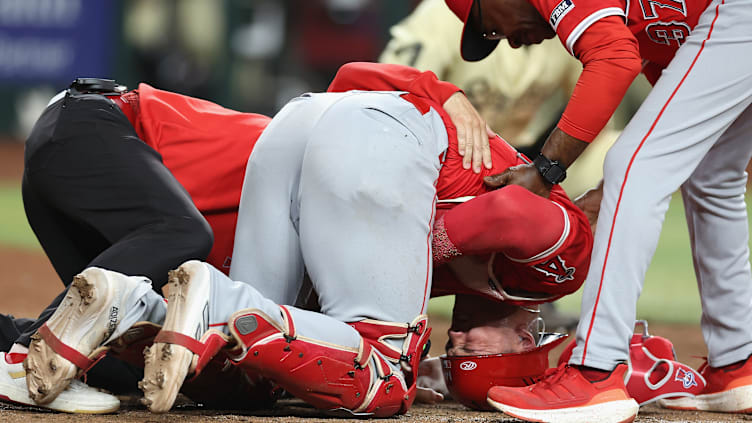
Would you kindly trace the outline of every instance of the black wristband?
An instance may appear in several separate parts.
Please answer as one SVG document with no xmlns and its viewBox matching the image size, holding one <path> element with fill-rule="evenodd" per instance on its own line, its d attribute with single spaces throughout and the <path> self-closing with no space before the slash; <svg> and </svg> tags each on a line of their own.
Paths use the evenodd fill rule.
<svg viewBox="0 0 752 423">
<path fill-rule="evenodd" d="M 566 177 L 566 169 L 557 161 L 552 161 L 540 153 L 533 161 L 533 164 L 546 181 L 553 185 L 561 183 Z"/>
</svg>

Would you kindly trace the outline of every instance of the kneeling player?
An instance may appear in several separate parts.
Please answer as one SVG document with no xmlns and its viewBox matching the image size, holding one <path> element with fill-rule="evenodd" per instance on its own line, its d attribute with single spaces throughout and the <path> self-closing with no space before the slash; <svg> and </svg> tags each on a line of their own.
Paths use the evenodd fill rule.
<svg viewBox="0 0 752 423">
<path fill-rule="evenodd" d="M 522 280 L 513 273 L 488 287 L 502 297 L 513 290 L 544 293 L 539 302 L 574 291 L 582 281 L 592 239 L 586 219 L 558 187 L 549 201 L 513 186 L 486 193 L 480 175 L 464 172 L 440 105 L 418 96 L 403 98 L 400 93 L 311 94 L 292 101 L 268 126 L 254 150 L 246 172 L 231 274 L 249 285 L 222 281 L 223 275 L 203 263 L 189 262 L 172 278 L 169 307 L 164 332 L 149 351 L 143 388 L 152 411 L 167 411 L 188 372 L 198 373 L 218 348 L 227 344 L 229 360 L 272 380 L 318 407 L 384 416 L 406 411 L 414 397 L 415 367 L 427 334 L 423 313 L 432 277 L 432 263 L 436 258 L 459 266 L 445 274 L 458 288 L 479 289 L 478 280 L 486 281 L 488 256 L 496 252 L 504 272 L 535 275 L 543 286 L 514 286 Z M 139 288 L 144 282 L 100 269 L 88 269 L 33 344 L 27 361 L 30 388 L 41 402 L 51 400 L 72 374 L 56 375 L 52 364 L 70 362 L 84 369 L 96 348 L 124 333 L 140 317 L 157 314 L 164 305 L 155 293 Z M 320 297 L 320 315 L 276 304 L 293 304 L 300 289 L 305 266 Z M 431 237 L 437 194 L 440 199 L 472 194 L 479 196 L 447 212 L 433 241 L 441 244 L 432 258 Z M 514 150 L 497 137 L 491 140 L 495 171 L 524 162 Z M 320 370 L 291 377 L 285 357 L 302 359 L 299 368 Z M 114 322 L 106 314 L 115 306 L 119 311 Z M 461 278 L 465 272 L 482 272 L 480 277 Z M 277 360 L 254 362 L 262 353 Z M 536 229 L 536 237 L 524 236 L 531 227 Z M 257 349 L 268 344 L 280 347 L 271 350 Z"/>
</svg>

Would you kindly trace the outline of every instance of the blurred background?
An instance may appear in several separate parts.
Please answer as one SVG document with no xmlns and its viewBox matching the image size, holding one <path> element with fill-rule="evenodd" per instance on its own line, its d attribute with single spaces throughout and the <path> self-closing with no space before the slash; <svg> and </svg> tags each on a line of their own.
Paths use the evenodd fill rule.
<svg viewBox="0 0 752 423">
<path fill-rule="evenodd" d="M 235 109 L 272 114 L 289 99 L 303 92 L 325 90 L 336 69 L 345 62 L 359 60 L 376 60 L 387 41 L 389 27 L 408 14 L 417 2 L 404 0 L 152 0 L 0 0 L 0 135 L 23 140 L 49 98 L 77 76 L 110 77 L 134 89 L 138 82 L 146 82 L 156 87 L 207 99 Z"/>
<path fill-rule="evenodd" d="M 413 0 L 0 0 L 0 276 L 2 285 L 14 287 L 0 296 L 0 312 L 32 317 L 62 288 L 25 220 L 20 193 L 20 180 L 23 169 L 23 141 L 50 98 L 80 76 L 112 78 L 134 89 L 140 81 L 162 89 L 207 99 L 237 110 L 273 115 L 287 100 L 305 91 L 324 91 L 339 66 L 350 61 L 377 61 L 390 38 L 390 27 L 406 17 L 420 2 Z M 682 206 L 677 196 L 672 203 L 638 311 L 640 317 L 658 321 L 696 325 L 701 317 Z M 644 79 L 638 80 L 636 94 L 629 97 L 612 129 L 618 132 L 646 92 Z M 450 315 L 452 298 L 432 301 L 431 313 L 438 317 Z M 579 294 L 563 300 L 561 308 L 572 315 L 579 312 Z M 458 52 L 458 41 L 445 45 L 446 51 Z M 441 28 L 428 29 L 439 33 Z"/>
</svg>

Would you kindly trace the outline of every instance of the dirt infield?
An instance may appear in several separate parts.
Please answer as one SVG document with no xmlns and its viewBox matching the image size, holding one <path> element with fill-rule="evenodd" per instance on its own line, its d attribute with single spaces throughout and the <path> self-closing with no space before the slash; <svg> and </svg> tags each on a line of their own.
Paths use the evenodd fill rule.
<svg viewBox="0 0 752 423">
<path fill-rule="evenodd" d="M 59 414 L 31 408 L 0 403 L 0 421 L 13 423 L 48 422 L 107 422 L 116 419 L 120 422 L 197 422 L 202 421 L 261 422 L 360 421 L 352 419 L 332 419 L 298 401 L 292 400 L 282 401 L 274 410 L 253 414 L 205 410 L 187 401 L 166 415 L 154 415 L 145 410 L 138 402 L 138 397 L 122 397 L 123 407 L 116 415 L 92 416 Z M 0 303 L 0 312 L 13 314 L 20 317 L 34 317 L 56 294 L 63 287 L 44 254 L 0 248 L 0 268 L 2 272 Z M 442 404 L 431 406 L 416 404 L 407 415 L 392 419 L 404 422 L 515 422 L 498 413 L 469 411 L 455 402 L 447 402 Z M 680 360 L 695 367 L 701 364 L 702 360 L 696 357 L 706 354 L 698 326 L 654 324 L 649 326 L 652 334 L 668 337 L 674 342 Z M 714 413 L 695 413 L 664 410 L 653 405 L 642 408 L 636 422 L 675 422 L 686 421 L 719 422 L 752 420 L 742 416 L 730 416 Z M 433 319 L 432 324 L 434 328 L 432 355 L 440 354 L 446 339 L 447 321 Z M 558 350 L 551 357 L 558 357 Z"/>
<path fill-rule="evenodd" d="M 296 400 L 286 400 L 279 403 L 273 410 L 257 413 L 241 413 L 206 410 L 186 401 L 168 414 L 160 415 L 149 414 L 139 403 L 137 397 L 122 397 L 123 407 L 116 415 L 92 416 L 59 414 L 37 409 L 0 403 L 0 421 L 13 423 L 48 422 L 108 422 L 116 419 L 120 422 L 196 422 L 203 421 L 254 422 L 281 422 L 362 421 L 347 419 L 332 419 Z M 38 252 L 22 251 L 0 246 L 0 313 L 11 314 L 20 317 L 34 317 L 62 288 L 62 284 L 44 255 Z M 446 402 L 435 406 L 415 405 L 407 415 L 387 420 L 397 420 L 403 422 L 512 422 L 517 420 L 508 418 L 499 413 L 469 411 L 455 402 Z M 699 327 L 683 325 L 668 325 L 651 322 L 650 327 L 651 333 L 667 337 L 673 341 L 680 360 L 695 367 L 700 366 L 705 350 Z M 752 420 L 746 416 L 730 416 L 712 413 L 675 412 L 661 409 L 655 406 L 648 406 L 641 409 L 636 422 L 676 422 L 683 421 L 722 422 Z M 22 170 L 22 144 L 0 143 L 0 182 L 18 183 Z M 447 321 L 432 319 L 434 330 L 432 355 L 440 354 L 446 339 Z M 559 355 L 555 352 L 553 358 Z"/>
<path fill-rule="evenodd" d="M 256 422 L 260 423 L 273 422 L 295 423 L 312 422 L 316 423 L 353 422 L 362 422 L 364 419 L 333 418 L 326 416 L 298 400 L 283 400 L 274 410 L 254 413 L 227 413 L 200 409 L 188 403 L 179 406 L 164 415 L 150 414 L 132 400 L 128 401 L 117 414 L 96 416 L 78 415 L 66 415 L 43 411 L 33 412 L 23 408 L 0 403 L 0 420 L 11 423 L 52 422 L 106 422 L 117 421 L 123 423 L 145 422 L 156 423 L 180 421 L 185 423 L 204 422 Z M 508 423 L 520 421 L 496 412 L 481 412 L 469 410 L 455 402 L 448 402 L 443 404 L 430 406 L 417 404 L 405 415 L 377 421 L 389 421 L 431 423 L 456 423 L 460 422 L 491 423 Z M 653 404 L 641 408 L 635 423 L 689 422 L 736 422 L 752 420 L 752 416 L 736 416 L 713 413 L 679 412 L 661 409 Z"/>
</svg>

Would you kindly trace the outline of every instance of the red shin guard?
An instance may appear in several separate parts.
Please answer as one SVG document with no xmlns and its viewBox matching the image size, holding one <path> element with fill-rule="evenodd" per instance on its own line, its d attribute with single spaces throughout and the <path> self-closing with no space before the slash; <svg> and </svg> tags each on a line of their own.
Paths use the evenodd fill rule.
<svg viewBox="0 0 752 423">
<path fill-rule="evenodd" d="M 394 373 L 385 359 L 375 352 L 371 342 L 364 338 L 358 348 L 336 345 L 298 335 L 292 318 L 286 307 L 280 306 L 284 319 L 284 327 L 280 327 L 274 320 L 260 310 L 250 309 L 237 312 L 230 320 L 230 331 L 243 348 L 243 353 L 234 358 L 238 366 L 270 379 L 292 394 L 318 408 L 328 410 L 345 410 L 355 414 L 372 415 L 379 417 L 386 417 L 407 411 L 415 398 L 415 383 L 406 384 L 402 372 Z M 392 352 L 397 357 L 417 369 L 416 358 Z M 418 344 L 411 338 L 410 344 Z M 424 325 L 421 334 L 426 333 Z M 407 332 L 407 324 L 402 332 Z"/>
</svg>

